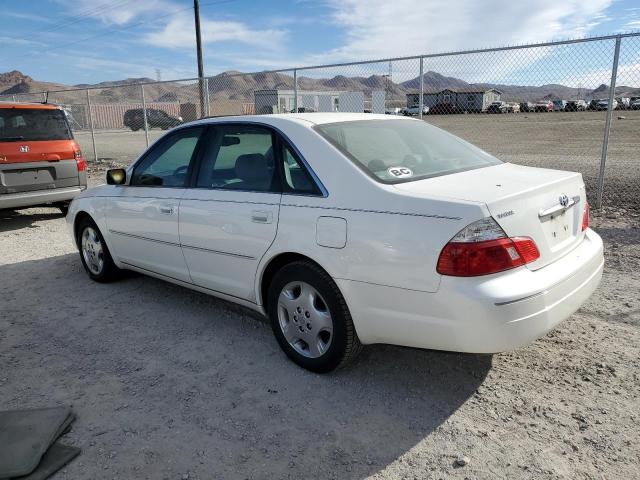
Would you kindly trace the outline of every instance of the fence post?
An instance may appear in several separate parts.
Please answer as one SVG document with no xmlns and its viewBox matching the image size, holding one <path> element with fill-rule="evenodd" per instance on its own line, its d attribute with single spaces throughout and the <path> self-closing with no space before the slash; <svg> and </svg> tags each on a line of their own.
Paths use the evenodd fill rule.
<svg viewBox="0 0 640 480">
<path fill-rule="evenodd" d="M 617 35 L 615 45 L 614 55 L 610 85 L 608 104 L 606 114 L 604 137 L 601 158 L 599 174 L 598 178 L 596 207 L 599 209 L 602 207 L 604 182 L 605 166 L 608 154 L 608 148 L 610 132 L 611 120 L 613 112 L 613 101 L 615 97 L 615 92 L 617 75 L 621 40 L 621 35 Z"/>
<path fill-rule="evenodd" d="M 97 163 L 98 159 L 97 148 L 95 139 L 94 124 L 93 113 L 91 105 L 90 94 L 90 90 L 87 88 L 86 92 L 88 111 L 89 126 L 91 134 L 93 147 L 94 159 Z"/>
<path fill-rule="evenodd" d="M 145 97 L 144 88 L 144 84 L 140 85 L 141 89 L 141 96 L 142 102 L 143 116 L 144 128 L 146 144 L 147 148 L 149 145 L 148 124 L 147 117 L 146 101 Z"/>
<path fill-rule="evenodd" d="M 205 78 L 204 81 L 205 104 L 205 110 L 203 115 L 207 117 L 210 116 L 210 103 L 209 82 L 209 78 Z"/>
<path fill-rule="evenodd" d="M 422 119 L 423 117 L 423 110 L 424 100 L 423 96 L 424 84 L 424 59 L 421 55 L 420 60 L 420 79 L 419 83 L 420 87 L 419 96 L 419 118 Z"/>
<path fill-rule="evenodd" d="M 297 73 L 297 69 L 294 69 L 293 73 L 294 83 L 294 113 L 298 113 L 298 92 Z"/>
</svg>

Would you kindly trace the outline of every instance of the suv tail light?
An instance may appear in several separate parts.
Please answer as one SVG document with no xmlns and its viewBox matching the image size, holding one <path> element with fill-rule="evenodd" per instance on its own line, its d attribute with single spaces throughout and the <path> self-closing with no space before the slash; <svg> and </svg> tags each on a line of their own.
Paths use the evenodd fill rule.
<svg viewBox="0 0 640 480">
<path fill-rule="evenodd" d="M 590 216 L 590 209 L 589 205 L 587 201 L 585 201 L 585 205 L 583 210 L 582 225 L 581 230 L 584 231 L 588 228 L 589 224 Z"/>
<path fill-rule="evenodd" d="M 493 218 L 490 217 L 470 224 L 462 230 L 445 246 L 440 254 L 437 265 L 437 272 L 443 275 L 465 277 L 486 275 L 512 269 L 534 261 L 539 257 L 539 252 L 533 240 L 526 237 L 513 237 L 509 238 Z"/>
<path fill-rule="evenodd" d="M 80 149 L 78 149 L 74 151 L 74 157 L 76 161 L 77 167 L 77 171 L 80 172 L 85 171 L 86 167 L 86 163 L 82 155 L 82 153 Z"/>
</svg>

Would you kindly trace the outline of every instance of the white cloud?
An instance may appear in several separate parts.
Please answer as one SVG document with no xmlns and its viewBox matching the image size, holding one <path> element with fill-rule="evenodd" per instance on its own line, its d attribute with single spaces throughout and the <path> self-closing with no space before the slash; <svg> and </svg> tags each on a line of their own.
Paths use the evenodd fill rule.
<svg viewBox="0 0 640 480">
<path fill-rule="evenodd" d="M 423 0 L 324 0 L 332 10 L 334 22 L 345 30 L 345 40 L 343 46 L 316 56 L 317 60 L 341 60 L 401 56 L 433 52 L 451 51 L 514 44 L 531 43 L 585 35 L 598 24 L 606 20 L 605 11 L 611 4 L 613 0 L 531 0 L 527 1 L 497 0 L 444 0 L 427 2 Z"/>
<path fill-rule="evenodd" d="M 287 36 L 287 32 L 279 29 L 253 29 L 244 23 L 235 21 L 215 21 L 201 18 L 201 34 L 203 43 L 234 42 L 259 47 L 263 49 L 271 49 L 280 48 Z M 173 17 L 161 31 L 150 33 L 145 36 L 145 41 L 155 46 L 173 48 L 186 48 L 193 49 L 195 44 L 194 22 L 191 16 L 179 14 Z"/>
</svg>

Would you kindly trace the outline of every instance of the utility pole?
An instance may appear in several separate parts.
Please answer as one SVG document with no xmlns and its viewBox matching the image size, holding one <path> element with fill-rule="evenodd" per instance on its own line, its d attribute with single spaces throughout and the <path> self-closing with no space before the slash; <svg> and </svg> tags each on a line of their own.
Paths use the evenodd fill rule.
<svg viewBox="0 0 640 480">
<path fill-rule="evenodd" d="M 203 117 L 206 111 L 204 101 L 205 96 L 204 93 L 204 72 L 202 54 L 201 32 L 200 25 L 199 0 L 194 0 L 194 15 L 195 25 L 196 41 L 197 53 L 198 73 L 199 87 L 200 109 L 200 116 Z"/>
</svg>

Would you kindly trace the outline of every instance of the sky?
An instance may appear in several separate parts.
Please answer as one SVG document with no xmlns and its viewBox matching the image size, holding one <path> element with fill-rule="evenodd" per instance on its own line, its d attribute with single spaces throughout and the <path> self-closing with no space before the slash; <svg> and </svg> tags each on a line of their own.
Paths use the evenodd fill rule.
<svg viewBox="0 0 640 480">
<path fill-rule="evenodd" d="M 249 72 L 312 65 L 454 51 L 578 38 L 640 30 L 640 0 L 208 0 L 200 0 L 205 75 L 211 75 L 230 70 Z M 0 0 L 0 72 L 19 70 L 37 80 L 68 84 L 92 83 L 136 77 L 160 78 L 164 80 L 195 77 L 197 70 L 192 0 L 30 0 Z M 609 81 L 613 41 L 564 47 L 521 50 L 493 54 L 441 57 L 425 60 L 425 69 L 461 78 L 472 83 L 483 82 L 525 84 L 561 83 L 573 86 L 593 87 Z M 306 71 L 304 75 L 315 76 L 391 74 L 395 82 L 417 77 L 417 60 L 408 61 Z M 625 40 L 621 50 L 619 83 L 640 83 L 640 41 L 639 37 Z"/>
</svg>

